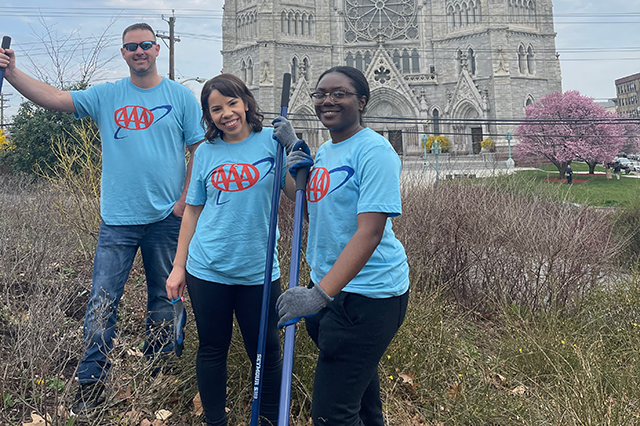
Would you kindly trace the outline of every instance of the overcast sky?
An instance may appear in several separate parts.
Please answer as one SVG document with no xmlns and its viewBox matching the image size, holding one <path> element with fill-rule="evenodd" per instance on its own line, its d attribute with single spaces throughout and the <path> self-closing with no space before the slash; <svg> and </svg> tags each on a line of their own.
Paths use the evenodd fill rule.
<svg viewBox="0 0 640 426">
<path fill-rule="evenodd" d="M 221 28 L 223 0 L 186 0 L 176 1 L 146 0 L 142 9 L 132 8 L 132 2 L 121 0 L 58 0 L 54 2 L 42 0 L 4 0 L 0 15 L 0 35 L 12 36 L 12 47 L 17 50 L 19 67 L 31 74 L 31 63 L 27 54 L 36 62 L 52 68 L 39 37 L 46 36 L 45 23 L 58 39 L 70 38 L 63 50 L 79 47 L 86 49 L 94 44 L 91 38 L 100 36 L 110 24 L 108 46 L 103 53 L 104 58 L 116 55 L 95 78 L 94 82 L 119 79 L 129 74 L 119 52 L 121 30 L 133 22 L 146 21 L 155 29 L 169 31 L 167 20 L 175 7 L 176 26 L 175 31 L 181 41 L 176 44 L 176 77 L 178 81 L 197 77 L 209 78 L 218 74 L 222 68 L 221 49 Z M 563 90 L 576 90 L 599 101 L 615 97 L 614 79 L 640 72 L 640 0 L 555 0 L 554 7 L 557 50 L 560 54 Z M 5 117 L 13 115 L 22 99 L 6 82 L 2 90 L 8 97 L 11 108 L 5 111 Z M 168 50 L 163 44 L 157 66 L 161 74 L 168 75 Z M 184 83 L 197 92 L 201 85 L 192 80 Z M 74 57 L 81 58 L 81 50 L 76 50 Z M 69 64 L 71 70 L 78 64 Z"/>
</svg>

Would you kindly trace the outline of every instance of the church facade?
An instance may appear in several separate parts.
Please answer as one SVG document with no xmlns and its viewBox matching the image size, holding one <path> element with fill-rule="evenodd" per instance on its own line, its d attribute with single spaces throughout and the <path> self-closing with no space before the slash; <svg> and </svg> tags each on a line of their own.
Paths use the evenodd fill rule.
<svg viewBox="0 0 640 426">
<path fill-rule="evenodd" d="M 288 114 L 296 129 L 313 149 L 330 137 L 317 118 L 309 95 L 323 71 L 335 65 L 351 65 L 363 71 L 372 87 L 365 117 L 366 124 L 387 137 L 400 154 L 421 154 L 420 141 L 423 135 L 444 135 L 451 141 L 450 151 L 460 154 L 478 154 L 481 140 L 491 136 L 499 150 L 507 150 L 506 131 L 513 131 L 524 114 L 525 107 L 549 93 L 562 90 L 559 60 L 556 52 L 552 0 L 225 0 L 223 23 L 223 71 L 237 75 L 249 86 L 269 118 L 280 111 L 282 77 L 285 72 L 293 74 Z"/>
</svg>

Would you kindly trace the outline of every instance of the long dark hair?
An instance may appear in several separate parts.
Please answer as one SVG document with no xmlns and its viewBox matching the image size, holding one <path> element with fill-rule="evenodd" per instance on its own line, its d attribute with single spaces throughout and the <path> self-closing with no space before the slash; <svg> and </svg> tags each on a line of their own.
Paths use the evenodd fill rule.
<svg viewBox="0 0 640 426">
<path fill-rule="evenodd" d="M 360 112 L 360 125 L 364 126 L 363 119 L 363 115 L 365 112 L 367 104 L 370 98 L 370 88 L 367 80 L 363 73 L 356 68 L 348 66 L 335 66 L 323 72 L 318 79 L 316 84 L 316 88 L 321 79 L 326 75 L 332 73 L 341 73 L 350 79 L 357 93 L 359 98 L 365 97 L 365 103 L 363 108 Z"/>
<path fill-rule="evenodd" d="M 212 141 L 217 137 L 222 136 L 223 132 L 215 126 L 209 112 L 209 105 L 208 100 L 211 93 L 215 90 L 219 91 L 222 95 L 228 97 L 241 98 L 244 103 L 248 108 L 246 115 L 246 121 L 251 127 L 253 132 L 257 132 L 262 130 L 262 121 L 264 117 L 260 110 L 254 97 L 245 84 L 237 76 L 227 73 L 223 73 L 209 80 L 204 86 L 201 93 L 202 117 L 202 124 L 206 129 L 205 137 L 208 141 Z"/>
</svg>

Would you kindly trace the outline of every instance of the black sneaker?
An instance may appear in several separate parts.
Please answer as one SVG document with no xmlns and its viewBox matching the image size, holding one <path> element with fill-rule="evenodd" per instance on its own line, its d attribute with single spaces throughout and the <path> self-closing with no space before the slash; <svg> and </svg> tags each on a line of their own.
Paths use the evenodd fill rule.
<svg viewBox="0 0 640 426">
<path fill-rule="evenodd" d="M 71 416 L 85 416 L 90 414 L 101 404 L 105 401 L 104 391 L 106 386 L 101 382 L 94 382 L 92 383 L 80 384 L 71 409 Z"/>
</svg>

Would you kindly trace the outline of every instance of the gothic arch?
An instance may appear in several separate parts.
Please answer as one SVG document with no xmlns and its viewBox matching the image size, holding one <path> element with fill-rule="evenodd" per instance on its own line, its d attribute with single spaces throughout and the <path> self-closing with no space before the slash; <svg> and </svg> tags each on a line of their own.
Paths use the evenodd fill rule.
<svg viewBox="0 0 640 426">
<path fill-rule="evenodd" d="M 536 102 L 535 101 L 534 97 L 530 94 L 528 94 L 525 99 L 524 102 L 524 109 L 529 106 Z"/>
<path fill-rule="evenodd" d="M 435 105 L 430 108 L 429 113 L 429 117 L 431 117 L 431 127 L 433 135 L 440 135 L 443 130 L 443 126 L 441 122 L 442 116 L 442 112 L 444 109 L 437 105 Z"/>
<path fill-rule="evenodd" d="M 517 56 L 518 70 L 520 74 L 525 74 L 526 72 L 526 49 L 523 43 L 520 43 L 517 50 Z"/>
<path fill-rule="evenodd" d="M 446 15 L 447 29 L 452 30 L 468 26 L 481 22 L 481 11 L 480 0 L 458 0 L 456 1 L 448 1 L 446 5 Z"/>
<path fill-rule="evenodd" d="M 246 82 L 247 86 L 253 86 L 253 79 L 254 75 L 253 70 L 253 62 L 250 56 L 247 61 L 247 80 Z"/>
<path fill-rule="evenodd" d="M 386 104 L 391 105 L 397 113 L 396 117 L 403 117 L 407 118 L 412 117 L 416 117 L 415 112 L 410 102 L 401 94 L 395 90 L 385 87 L 381 87 L 371 92 L 371 100 L 367 103 L 365 121 L 367 116 L 378 117 L 386 115 L 376 113 L 376 111 L 384 112 L 382 110 L 388 107 Z"/>
<path fill-rule="evenodd" d="M 314 151 L 324 142 L 321 131 L 323 128 L 320 121 L 316 117 L 315 111 L 308 105 L 298 105 L 289 116 L 295 129 L 302 129 L 302 139 L 307 143 L 310 148 Z"/>
<path fill-rule="evenodd" d="M 451 117 L 454 121 L 449 132 L 454 136 L 450 139 L 452 146 L 452 151 L 463 152 L 478 154 L 481 148 L 479 144 L 484 137 L 483 135 L 487 134 L 486 121 L 483 117 L 484 115 L 480 107 L 468 99 L 460 99 L 452 109 Z"/>
<path fill-rule="evenodd" d="M 466 48 L 465 52 L 467 55 L 467 69 L 470 75 L 475 76 L 477 73 L 477 52 L 471 43 Z"/>
<path fill-rule="evenodd" d="M 367 105 L 364 120 L 370 128 L 383 134 L 391 143 L 396 151 L 400 154 L 419 149 L 419 140 L 418 136 L 419 130 L 417 124 L 405 124 L 401 122 L 387 123 L 381 122 L 380 118 L 392 117 L 415 118 L 416 113 L 410 101 L 397 91 L 386 87 L 380 87 L 373 90 L 371 94 L 371 99 Z M 368 117 L 372 117 L 370 123 Z"/>
<path fill-rule="evenodd" d="M 533 75 L 535 74 L 535 50 L 532 44 L 528 44 L 530 45 L 527 48 L 526 54 L 527 72 L 528 74 Z"/>
</svg>

